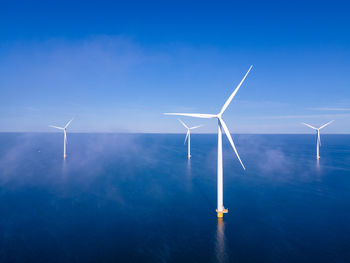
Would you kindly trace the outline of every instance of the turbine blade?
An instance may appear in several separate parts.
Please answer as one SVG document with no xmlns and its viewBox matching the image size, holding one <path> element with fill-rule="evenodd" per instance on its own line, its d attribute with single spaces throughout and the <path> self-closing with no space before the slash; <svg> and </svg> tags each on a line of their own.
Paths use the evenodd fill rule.
<svg viewBox="0 0 350 263">
<path fill-rule="evenodd" d="M 50 127 L 62 130 L 64 130 L 64 128 L 56 126 L 50 125 L 48 126 Z"/>
<path fill-rule="evenodd" d="M 180 119 L 178 119 L 181 124 L 187 129 L 189 129 L 185 123 Z"/>
<path fill-rule="evenodd" d="M 304 123 L 301 123 L 313 129 L 317 130 L 318 129 L 308 124 Z"/>
<path fill-rule="evenodd" d="M 223 106 L 219 114 L 221 115 L 226 109 L 238 91 L 244 81 L 251 69 L 253 65 L 251 65 L 249 69 L 241 81 L 231 95 L 227 100 Z"/>
<path fill-rule="evenodd" d="M 190 130 L 198 128 L 204 126 L 202 125 L 198 125 L 200 126 L 196 126 L 189 128 Z"/>
<path fill-rule="evenodd" d="M 223 128 L 226 135 L 235 153 L 243 168 L 245 171 L 245 167 L 242 162 L 240 158 L 238 153 L 231 136 L 229 131 L 224 121 L 222 120 L 224 119 L 219 118 L 220 123 Z"/>
<path fill-rule="evenodd" d="M 164 113 L 164 115 L 168 115 L 183 116 L 191 117 L 204 118 L 217 118 L 217 115 L 211 114 L 205 114 L 189 113 Z"/>
<path fill-rule="evenodd" d="M 335 121 L 333 120 L 321 126 L 319 129 L 321 129 L 327 126 L 333 122 Z"/>
<path fill-rule="evenodd" d="M 185 144 L 189 135 L 189 131 L 190 132 L 188 129 L 185 139 L 184 144 Z"/>
<path fill-rule="evenodd" d="M 67 128 L 74 118 L 72 118 L 66 125 L 64 128 Z"/>
</svg>

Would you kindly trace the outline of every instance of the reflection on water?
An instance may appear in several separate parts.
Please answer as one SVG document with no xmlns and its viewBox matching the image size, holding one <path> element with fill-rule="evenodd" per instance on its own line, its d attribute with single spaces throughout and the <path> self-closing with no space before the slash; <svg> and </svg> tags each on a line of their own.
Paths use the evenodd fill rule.
<svg viewBox="0 0 350 263">
<path fill-rule="evenodd" d="M 315 172 L 316 176 L 316 180 L 320 182 L 322 178 L 321 177 L 320 161 L 319 159 L 318 159 L 317 158 L 316 166 L 316 170 Z"/>
<path fill-rule="evenodd" d="M 219 218 L 217 223 L 216 242 L 216 256 L 217 262 L 223 263 L 224 262 L 229 262 L 225 244 L 226 243 L 225 234 L 225 224 L 222 218 Z"/>
<path fill-rule="evenodd" d="M 191 165 L 191 161 L 192 160 L 188 159 L 186 169 L 186 190 L 190 192 L 192 189 L 192 176 Z"/>
<path fill-rule="evenodd" d="M 64 178 L 66 177 L 68 173 L 67 161 L 64 157 L 63 159 L 62 164 L 62 177 Z"/>
</svg>

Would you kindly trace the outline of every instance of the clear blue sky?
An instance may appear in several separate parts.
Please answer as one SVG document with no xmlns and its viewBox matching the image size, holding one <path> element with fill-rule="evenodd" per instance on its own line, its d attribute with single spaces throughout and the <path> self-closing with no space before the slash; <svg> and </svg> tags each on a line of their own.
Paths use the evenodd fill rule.
<svg viewBox="0 0 350 263">
<path fill-rule="evenodd" d="M 332 119 L 336 120 L 324 133 L 350 133 L 350 7 L 347 1 L 327 1 L 232 1 L 228 2 L 178 1 L 127 1 L 123 3 L 99 1 L 60 1 L 54 2 L 18 1 L 0 1 L 0 131 L 50 131 L 49 124 L 62 125 L 74 116 L 70 131 L 75 132 L 185 132 L 175 117 L 163 116 L 162 112 L 186 112 L 217 113 L 223 104 L 250 66 L 255 66 L 224 115 L 231 133 L 307 133 L 313 132 L 299 123 L 303 121 L 318 126 Z M 216 121 L 183 118 L 189 125 L 206 124 L 199 132 L 216 132 Z"/>
</svg>

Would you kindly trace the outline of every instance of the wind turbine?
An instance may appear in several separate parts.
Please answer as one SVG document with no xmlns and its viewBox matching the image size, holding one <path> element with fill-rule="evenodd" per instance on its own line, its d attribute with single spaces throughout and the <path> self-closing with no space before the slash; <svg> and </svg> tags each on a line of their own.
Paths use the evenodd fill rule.
<svg viewBox="0 0 350 263">
<path fill-rule="evenodd" d="M 178 119 L 183 126 L 187 129 L 187 132 L 184 143 L 185 145 L 187 138 L 188 140 L 188 159 L 192 158 L 191 157 L 190 150 L 190 130 L 191 130 L 201 127 L 202 125 L 191 127 L 190 128 L 180 119 Z"/>
<path fill-rule="evenodd" d="M 67 139 L 66 128 L 69 126 L 73 119 L 71 119 L 64 127 L 60 127 L 51 125 L 48 126 L 50 127 L 58 129 L 63 130 L 64 134 L 64 158 L 66 158 L 66 149 Z"/>
<path fill-rule="evenodd" d="M 301 123 L 303 124 L 315 130 L 316 130 L 317 140 L 317 159 L 319 159 L 320 158 L 319 153 L 319 146 L 321 146 L 320 134 L 320 130 L 325 127 L 332 123 L 335 120 L 333 120 L 329 122 L 321 126 L 322 127 L 317 128 L 305 123 Z"/>
<path fill-rule="evenodd" d="M 236 155 L 244 170 L 246 170 L 239 156 L 231 136 L 229 131 L 222 117 L 223 114 L 236 94 L 239 89 L 246 78 L 252 67 L 251 65 L 249 69 L 241 81 L 231 95 L 227 100 L 218 114 L 211 114 L 189 113 L 163 113 L 166 115 L 173 115 L 193 117 L 202 118 L 209 118 L 207 119 L 213 118 L 217 119 L 218 123 L 218 147 L 217 170 L 217 210 L 216 210 L 218 218 L 222 218 L 224 213 L 228 213 L 228 210 L 224 208 L 223 203 L 223 168 L 222 145 L 222 131 L 223 129 Z"/>
</svg>

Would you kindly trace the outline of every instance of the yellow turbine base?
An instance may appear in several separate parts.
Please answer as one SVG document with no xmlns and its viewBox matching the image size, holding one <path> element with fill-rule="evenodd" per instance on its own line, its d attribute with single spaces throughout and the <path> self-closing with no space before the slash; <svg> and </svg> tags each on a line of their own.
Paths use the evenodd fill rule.
<svg viewBox="0 0 350 263">
<path fill-rule="evenodd" d="M 320 159 L 320 156 L 317 156 L 317 160 Z"/>
<path fill-rule="evenodd" d="M 191 159 L 191 156 L 188 156 L 188 159 Z"/>
<path fill-rule="evenodd" d="M 223 218 L 223 214 L 226 213 L 228 213 L 228 209 L 223 208 L 225 209 L 222 211 L 218 211 L 216 208 L 217 216 L 219 219 L 222 218 Z"/>
<path fill-rule="evenodd" d="M 64 160 L 66 157 L 66 155 L 64 155 Z"/>
</svg>

